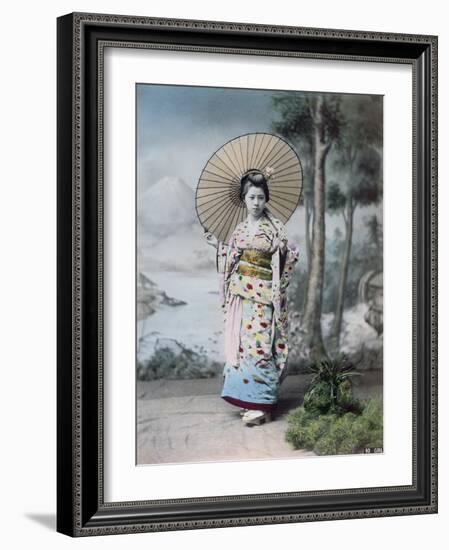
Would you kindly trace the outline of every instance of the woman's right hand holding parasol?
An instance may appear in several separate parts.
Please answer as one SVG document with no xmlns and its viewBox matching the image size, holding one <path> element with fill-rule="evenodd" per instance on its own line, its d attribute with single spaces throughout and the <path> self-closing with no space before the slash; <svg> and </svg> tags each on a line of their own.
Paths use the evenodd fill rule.
<svg viewBox="0 0 449 550">
<path fill-rule="evenodd" d="M 204 236 L 206 240 L 207 243 L 215 248 L 219 247 L 218 246 L 218 240 L 211 232 L 205 231 Z"/>
</svg>

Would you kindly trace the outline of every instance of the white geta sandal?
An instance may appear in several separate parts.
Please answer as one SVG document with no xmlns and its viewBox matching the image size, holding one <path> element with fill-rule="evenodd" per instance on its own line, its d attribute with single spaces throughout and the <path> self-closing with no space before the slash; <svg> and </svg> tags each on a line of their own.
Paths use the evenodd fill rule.
<svg viewBox="0 0 449 550">
<path fill-rule="evenodd" d="M 271 421 L 271 413 L 267 411 L 255 410 L 249 410 L 242 416 L 242 420 L 245 425 L 249 426 L 260 425 Z"/>
</svg>

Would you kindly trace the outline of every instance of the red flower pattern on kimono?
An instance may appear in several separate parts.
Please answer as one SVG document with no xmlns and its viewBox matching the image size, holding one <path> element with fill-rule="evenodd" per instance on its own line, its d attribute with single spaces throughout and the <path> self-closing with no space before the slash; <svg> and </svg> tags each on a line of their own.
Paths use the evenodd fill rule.
<svg viewBox="0 0 449 550">
<path fill-rule="evenodd" d="M 264 215 L 259 221 L 255 233 L 251 235 L 251 229 L 247 220 L 238 224 L 231 237 L 229 245 L 219 242 L 217 249 L 217 268 L 220 275 L 220 292 L 221 302 L 226 322 L 229 305 L 232 297 L 238 295 L 245 299 L 250 299 L 261 304 L 273 304 L 273 318 L 272 323 L 273 357 L 279 373 L 280 382 L 284 379 L 287 371 L 286 367 L 288 355 L 288 340 L 289 324 L 286 292 L 293 273 L 293 267 L 299 256 L 298 250 L 288 244 L 285 227 L 283 223 L 266 210 Z M 242 275 L 237 272 L 241 255 L 246 248 L 271 254 L 271 280 L 263 280 L 250 275 Z M 236 352 L 239 347 L 236 343 Z"/>
</svg>

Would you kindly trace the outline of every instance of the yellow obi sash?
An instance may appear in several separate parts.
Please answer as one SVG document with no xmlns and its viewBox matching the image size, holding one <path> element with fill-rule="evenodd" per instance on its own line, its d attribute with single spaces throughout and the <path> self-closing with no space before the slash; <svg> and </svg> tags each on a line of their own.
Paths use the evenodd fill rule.
<svg viewBox="0 0 449 550">
<path fill-rule="evenodd" d="M 241 275 L 250 276 L 267 281 L 271 281 L 272 277 L 271 262 L 272 253 L 253 249 L 245 249 L 242 253 L 239 261 L 238 272 Z"/>
</svg>

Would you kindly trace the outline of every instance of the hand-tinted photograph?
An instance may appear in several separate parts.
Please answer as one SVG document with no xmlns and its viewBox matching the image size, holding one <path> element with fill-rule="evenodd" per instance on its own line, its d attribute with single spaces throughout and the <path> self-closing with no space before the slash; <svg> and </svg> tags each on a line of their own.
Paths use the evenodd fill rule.
<svg viewBox="0 0 449 550">
<path fill-rule="evenodd" d="M 377 453 L 383 453 L 383 96 L 374 95 L 142 84 L 136 86 L 136 463 L 140 465 L 277 459 Z"/>
</svg>

